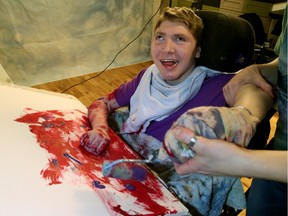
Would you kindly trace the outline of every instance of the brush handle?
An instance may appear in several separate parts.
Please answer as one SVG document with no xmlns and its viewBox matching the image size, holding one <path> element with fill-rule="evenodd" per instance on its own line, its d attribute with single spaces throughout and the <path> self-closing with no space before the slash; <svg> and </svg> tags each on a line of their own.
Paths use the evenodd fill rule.
<svg viewBox="0 0 288 216">
<path fill-rule="evenodd" d="M 105 166 L 103 163 L 103 169 L 106 170 L 107 170 L 116 165 L 120 163 L 145 163 L 143 164 L 148 163 L 152 163 L 152 161 L 148 159 L 145 160 L 141 159 L 119 159 L 114 161 L 113 161 L 109 163 L 105 163 Z"/>
</svg>

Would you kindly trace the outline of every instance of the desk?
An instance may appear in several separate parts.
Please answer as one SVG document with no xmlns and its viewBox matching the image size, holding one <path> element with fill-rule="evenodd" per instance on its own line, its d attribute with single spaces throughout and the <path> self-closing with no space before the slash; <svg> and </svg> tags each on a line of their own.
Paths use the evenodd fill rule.
<svg viewBox="0 0 288 216">
<path fill-rule="evenodd" d="M 54 93 L 11 85 L 0 85 L 0 93 L 1 144 L 0 159 L 1 181 L 0 215 L 27 215 L 31 216 L 46 215 L 83 215 L 87 216 L 94 215 L 187 215 L 187 210 L 150 171 L 147 181 L 140 182 L 134 181 L 126 181 L 103 177 L 101 171 L 101 166 L 104 159 L 116 159 L 121 157 L 134 158 L 138 156 L 111 130 L 110 132 L 111 142 L 105 156 L 97 157 L 80 148 L 79 138 L 83 132 L 89 130 L 89 125 L 85 114 L 87 111 L 85 106 L 72 96 Z"/>
</svg>

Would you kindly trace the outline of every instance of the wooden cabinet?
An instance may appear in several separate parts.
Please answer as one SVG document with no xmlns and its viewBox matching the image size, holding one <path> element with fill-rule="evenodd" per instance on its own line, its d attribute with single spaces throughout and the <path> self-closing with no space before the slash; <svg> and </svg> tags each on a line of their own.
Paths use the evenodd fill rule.
<svg viewBox="0 0 288 216">
<path fill-rule="evenodd" d="M 281 2 L 281 1 L 276 3 L 250 0 L 221 0 L 220 7 L 219 11 L 224 13 L 231 14 L 238 16 L 241 14 L 246 13 L 255 13 L 259 15 L 262 21 L 264 26 L 264 30 L 268 33 L 270 25 L 270 21 L 269 16 L 270 12 L 277 10 L 283 10 L 287 4 L 286 1 Z"/>
<path fill-rule="evenodd" d="M 192 7 L 193 5 L 197 7 L 197 3 L 203 4 L 202 5 L 202 10 L 219 11 L 220 1 L 220 0 L 187 0 L 172 0 L 172 5 L 170 6 L 187 7 Z"/>
<path fill-rule="evenodd" d="M 221 0 L 220 5 L 220 11 L 224 13 L 233 14 L 239 16 L 241 13 L 242 15 L 244 0 Z"/>
<path fill-rule="evenodd" d="M 286 0 L 231 0 L 201 0 L 202 4 L 202 10 L 212 10 L 219 11 L 223 13 L 230 14 L 238 16 L 245 13 L 254 13 L 258 14 L 262 21 L 265 32 L 269 35 L 275 23 L 270 16 L 270 12 L 282 10 L 285 8 L 287 3 Z M 191 7 L 192 3 L 198 2 L 196 0 L 171 0 L 172 5 L 170 6 Z M 212 1 L 213 5 L 209 5 Z M 216 1 L 217 6 L 215 6 L 215 1 Z"/>
</svg>

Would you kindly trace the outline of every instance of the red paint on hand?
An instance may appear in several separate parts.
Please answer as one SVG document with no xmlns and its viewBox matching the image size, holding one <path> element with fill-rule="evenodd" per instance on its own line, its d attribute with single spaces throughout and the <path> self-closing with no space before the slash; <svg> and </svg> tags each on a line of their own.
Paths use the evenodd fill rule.
<svg viewBox="0 0 288 216">
<path fill-rule="evenodd" d="M 92 130 L 85 133 L 81 136 L 80 140 L 80 144 L 88 151 L 94 154 L 99 155 L 103 153 L 107 147 L 110 142 L 110 138 L 107 131 L 104 131 L 106 130 L 102 128 L 98 128 L 93 130 Z"/>
</svg>

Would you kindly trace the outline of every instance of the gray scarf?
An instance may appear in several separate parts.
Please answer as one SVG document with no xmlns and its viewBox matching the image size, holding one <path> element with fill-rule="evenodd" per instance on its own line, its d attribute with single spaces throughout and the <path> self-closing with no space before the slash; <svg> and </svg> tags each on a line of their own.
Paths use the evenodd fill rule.
<svg viewBox="0 0 288 216">
<path fill-rule="evenodd" d="M 141 132 L 145 132 L 151 121 L 155 120 L 158 121 L 162 120 L 182 107 L 186 102 L 194 97 L 199 91 L 205 78 L 215 76 L 222 73 L 202 66 L 196 67 L 184 81 L 176 85 L 171 85 L 164 80 L 155 64 L 153 64 L 146 70 L 135 92 L 130 100 L 130 115 L 120 131 L 122 133 L 129 133 L 136 132 L 143 126 Z"/>
</svg>

